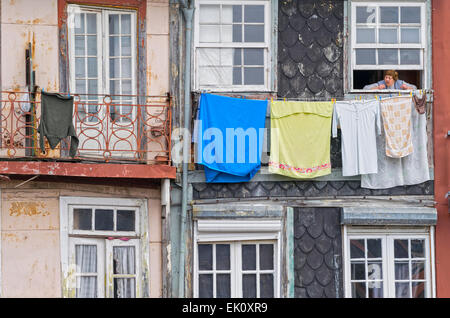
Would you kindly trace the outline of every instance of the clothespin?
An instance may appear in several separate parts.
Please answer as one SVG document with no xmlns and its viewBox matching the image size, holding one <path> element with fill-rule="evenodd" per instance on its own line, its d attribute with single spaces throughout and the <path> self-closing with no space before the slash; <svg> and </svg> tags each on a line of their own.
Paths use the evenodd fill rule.
<svg viewBox="0 0 450 318">
<path fill-rule="evenodd" d="M 285 101 L 283 102 L 286 102 L 286 98 L 282 99 Z"/>
</svg>

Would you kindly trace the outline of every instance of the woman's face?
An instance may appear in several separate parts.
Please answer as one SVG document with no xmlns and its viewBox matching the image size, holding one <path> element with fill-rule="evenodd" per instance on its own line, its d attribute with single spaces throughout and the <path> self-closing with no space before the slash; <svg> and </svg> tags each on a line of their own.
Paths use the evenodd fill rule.
<svg viewBox="0 0 450 318">
<path fill-rule="evenodd" d="M 394 83 L 395 82 L 392 76 L 390 75 L 385 75 L 385 78 L 384 79 L 387 87 L 391 87 Z"/>
</svg>

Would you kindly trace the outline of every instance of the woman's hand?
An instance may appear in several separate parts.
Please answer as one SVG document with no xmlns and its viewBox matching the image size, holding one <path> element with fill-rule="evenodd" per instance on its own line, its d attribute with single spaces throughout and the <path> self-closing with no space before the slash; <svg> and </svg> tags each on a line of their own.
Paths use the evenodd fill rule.
<svg viewBox="0 0 450 318">
<path fill-rule="evenodd" d="M 402 84 L 400 88 L 404 90 L 411 90 L 414 88 L 410 86 L 405 84 L 406 83 Z"/>
</svg>

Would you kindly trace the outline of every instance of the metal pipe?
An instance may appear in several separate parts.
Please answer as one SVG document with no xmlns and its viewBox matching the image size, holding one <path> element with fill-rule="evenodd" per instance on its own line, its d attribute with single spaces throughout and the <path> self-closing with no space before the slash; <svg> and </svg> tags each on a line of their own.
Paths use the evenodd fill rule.
<svg viewBox="0 0 450 318">
<path fill-rule="evenodd" d="M 186 25 L 185 28 L 185 49 L 186 53 L 185 58 L 184 89 L 184 120 L 183 143 L 182 181 L 182 195 L 181 218 L 180 231 L 179 276 L 178 293 L 180 298 L 184 297 L 185 260 L 185 235 L 186 225 L 188 185 L 188 167 L 190 148 L 190 139 L 188 138 L 190 125 L 190 115 L 191 105 L 190 94 L 191 62 L 191 47 L 192 25 L 192 21 L 194 10 L 192 7 L 183 7 L 182 10 Z"/>
</svg>

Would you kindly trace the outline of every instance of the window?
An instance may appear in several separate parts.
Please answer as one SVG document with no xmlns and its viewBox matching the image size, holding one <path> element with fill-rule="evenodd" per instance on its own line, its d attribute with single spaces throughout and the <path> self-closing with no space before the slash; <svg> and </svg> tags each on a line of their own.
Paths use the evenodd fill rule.
<svg viewBox="0 0 450 318">
<path fill-rule="evenodd" d="M 280 254 L 279 249 L 280 231 L 280 221 L 263 222 L 259 221 L 198 220 L 194 264 L 194 297 L 207 298 L 262 298 L 279 297 L 280 267 Z"/>
<path fill-rule="evenodd" d="M 261 91 L 269 89 L 270 69 L 269 65 L 271 53 L 270 47 L 271 37 L 270 2 L 266 0 L 262 1 L 251 0 L 245 1 L 223 1 L 202 0 L 196 1 L 195 60 L 196 69 L 194 82 L 197 89 L 250 91 L 255 90 Z"/>
<path fill-rule="evenodd" d="M 143 266 L 143 256 L 148 254 L 148 243 L 140 239 L 148 229 L 141 226 L 144 215 L 143 203 L 138 200 L 121 199 L 81 198 L 66 197 L 61 199 L 61 250 L 63 265 L 65 297 L 90 298 L 104 297 L 125 298 L 142 297 L 145 293 L 146 286 L 142 286 L 142 277 L 147 276 L 148 269 Z"/>
<path fill-rule="evenodd" d="M 377 82 L 383 78 L 383 70 L 394 69 L 399 72 L 399 78 L 420 88 L 425 84 L 426 46 L 427 42 L 425 6 L 425 2 L 394 2 L 386 1 L 358 2 L 352 2 L 351 11 L 352 18 L 351 25 L 351 33 L 352 89 L 362 89 L 365 85 Z"/>
<path fill-rule="evenodd" d="M 345 254 L 345 289 L 346 297 L 359 298 L 424 298 L 433 297 L 432 290 L 432 280 L 431 273 L 432 269 L 430 239 L 430 235 L 419 231 L 411 232 L 396 230 L 357 230 L 349 228 L 347 234 L 344 250 Z"/>
</svg>

